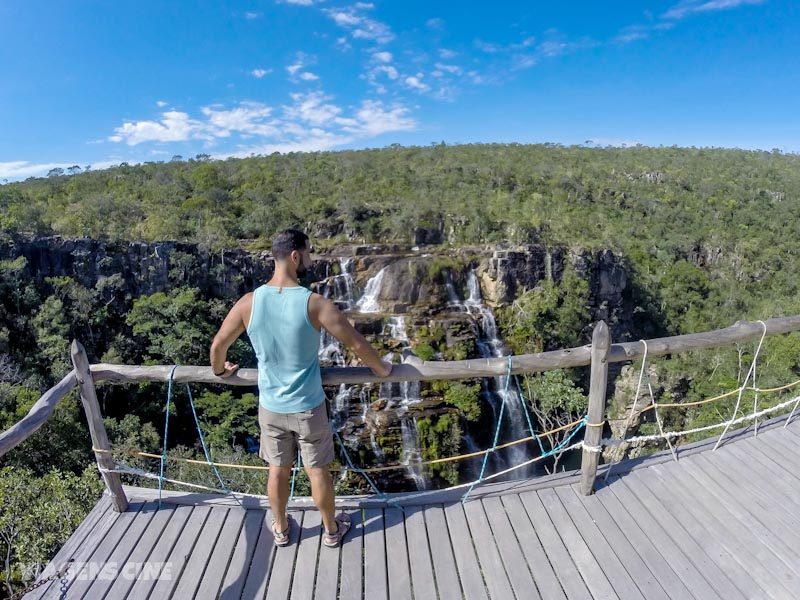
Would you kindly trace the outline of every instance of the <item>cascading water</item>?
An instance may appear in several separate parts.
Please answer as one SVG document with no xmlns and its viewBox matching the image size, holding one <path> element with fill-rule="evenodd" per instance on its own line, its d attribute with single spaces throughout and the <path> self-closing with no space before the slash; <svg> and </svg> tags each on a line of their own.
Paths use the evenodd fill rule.
<svg viewBox="0 0 800 600">
<path fill-rule="evenodd" d="M 381 307 L 378 301 L 382 283 L 387 267 L 383 267 L 373 278 L 369 279 L 365 287 L 364 293 L 358 301 L 355 308 L 362 313 L 375 313 L 381 311 Z"/>
<path fill-rule="evenodd" d="M 340 259 L 341 273 L 329 279 L 323 291 L 324 296 L 334 301 L 346 310 L 358 310 L 362 312 L 376 312 L 380 310 L 377 300 L 385 270 L 383 269 L 367 282 L 363 296 L 357 301 L 356 297 L 357 289 L 353 276 L 354 260 L 350 258 Z M 371 447 L 378 465 L 384 461 L 384 453 L 377 442 L 375 429 L 367 414 L 370 408 L 370 395 L 371 385 L 357 386 L 341 384 L 332 404 L 332 421 L 336 431 L 341 431 L 347 422 L 350 406 L 356 397 L 361 405 L 361 417 L 365 427 L 369 431 Z M 336 366 L 345 366 L 345 357 L 344 350 L 338 340 L 323 329 L 320 344 L 319 356 L 321 360 L 325 360 Z M 344 438 L 348 446 L 358 446 L 358 436 Z"/>
<path fill-rule="evenodd" d="M 394 407 L 401 422 L 402 456 L 402 463 L 409 465 L 405 472 L 414 482 L 418 490 L 427 489 L 427 482 L 422 468 L 419 464 L 423 458 L 419 444 L 418 426 L 415 417 L 407 415 L 410 407 L 421 402 L 420 391 L 420 383 L 416 381 L 404 381 L 397 384 L 382 384 L 382 392 L 386 389 L 388 398 L 387 407 Z M 401 343 L 401 350 L 409 348 L 409 339 L 406 330 L 405 318 L 401 316 L 391 316 L 387 322 L 390 338 Z M 399 394 L 393 393 L 396 388 Z M 392 356 L 387 357 L 391 360 Z"/>
<path fill-rule="evenodd" d="M 475 343 L 482 358 L 493 358 L 506 356 L 507 352 L 502 341 L 499 337 L 495 317 L 490 308 L 484 304 L 477 276 L 473 268 L 469 273 L 467 281 L 468 298 L 462 302 L 458 298 L 449 273 L 445 279 L 449 305 L 479 317 L 479 335 Z M 512 440 L 520 439 L 529 435 L 522 401 L 513 384 L 506 376 L 487 378 L 482 381 L 482 394 L 492 408 L 495 419 L 499 418 L 501 405 L 505 396 L 506 414 L 503 419 L 505 430 Z M 530 458 L 523 443 L 507 448 L 504 454 L 506 461 L 499 454 L 495 453 L 495 468 L 499 470 L 505 467 L 522 463 Z M 518 476 L 525 476 L 528 470 L 523 468 L 518 471 Z M 507 382 L 510 388 L 506 392 Z"/>
</svg>

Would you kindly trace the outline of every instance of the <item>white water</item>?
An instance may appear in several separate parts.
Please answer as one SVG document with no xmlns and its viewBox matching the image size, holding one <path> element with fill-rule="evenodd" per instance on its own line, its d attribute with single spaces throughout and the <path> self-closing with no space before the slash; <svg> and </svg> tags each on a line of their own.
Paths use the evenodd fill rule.
<svg viewBox="0 0 800 600">
<path fill-rule="evenodd" d="M 363 313 L 376 313 L 381 311 L 381 307 L 378 301 L 379 296 L 383 279 L 387 268 L 383 267 L 375 276 L 368 280 L 363 295 L 358 301 L 356 305 L 356 309 Z"/>
<path fill-rule="evenodd" d="M 413 416 L 408 416 L 408 408 L 421 402 L 420 393 L 420 383 L 416 381 L 404 381 L 399 383 L 381 385 L 382 394 L 388 398 L 387 406 L 395 407 L 397 414 L 401 419 L 402 456 L 401 463 L 408 465 L 406 473 L 414 482 L 418 490 L 426 490 L 428 484 L 421 466 L 422 455 L 419 443 L 418 428 L 416 420 Z M 393 316 L 388 319 L 389 334 L 391 338 L 401 343 L 401 349 L 409 348 L 409 339 L 406 329 L 405 317 L 401 316 Z M 387 358 L 391 360 L 394 356 L 390 354 Z"/>
<path fill-rule="evenodd" d="M 482 393 L 492 408 L 495 421 L 500 415 L 500 409 L 505 396 L 506 410 L 503 419 L 503 431 L 507 432 L 508 439 L 499 442 L 520 439 L 529 435 L 522 400 L 517 392 L 513 381 L 508 381 L 506 375 L 484 380 L 482 384 Z M 480 317 L 479 338 L 475 341 L 482 358 L 494 358 L 506 356 L 507 352 L 499 336 L 495 317 L 490 308 L 483 303 L 479 282 L 475 271 L 471 270 L 467 279 L 469 297 L 460 305 L 469 313 Z M 503 460 L 499 454 L 495 453 L 497 470 L 529 460 L 524 443 L 510 447 L 504 454 L 508 461 Z M 525 469 L 521 469 L 518 476 L 524 476 Z M 506 393 L 507 382 L 509 388 Z"/>
</svg>

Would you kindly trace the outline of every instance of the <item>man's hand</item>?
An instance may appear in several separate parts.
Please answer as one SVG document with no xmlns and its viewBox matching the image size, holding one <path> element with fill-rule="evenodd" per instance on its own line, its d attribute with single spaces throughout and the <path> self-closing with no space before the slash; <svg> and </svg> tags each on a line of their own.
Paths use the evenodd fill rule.
<svg viewBox="0 0 800 600">
<path fill-rule="evenodd" d="M 374 375 L 381 377 L 386 377 L 390 374 L 392 370 L 393 364 L 382 360 L 378 369 L 374 368 L 371 369 Z"/>
<path fill-rule="evenodd" d="M 238 364 L 234 364 L 226 360 L 224 367 L 224 372 L 218 375 L 215 372 L 215 376 L 223 378 L 229 377 L 233 374 L 238 370 L 239 366 Z M 213 373 L 213 366 L 212 371 Z"/>
</svg>

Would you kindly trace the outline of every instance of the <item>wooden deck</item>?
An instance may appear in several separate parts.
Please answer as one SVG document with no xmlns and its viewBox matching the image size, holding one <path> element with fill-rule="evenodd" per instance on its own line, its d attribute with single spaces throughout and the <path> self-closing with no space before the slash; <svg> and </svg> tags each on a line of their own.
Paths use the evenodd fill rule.
<svg viewBox="0 0 800 600">
<path fill-rule="evenodd" d="M 345 498 L 341 503 L 355 524 L 340 550 L 320 545 L 320 515 L 300 501 L 292 506 L 292 544 L 276 549 L 269 528 L 269 510 L 261 501 L 248 501 L 243 508 L 226 498 L 170 492 L 159 511 L 151 489 L 126 487 L 131 503 L 128 512 L 116 514 L 106 496 L 94 508 L 50 565 L 59 567 L 74 558 L 65 596 L 59 583 L 43 586 L 25 598 L 145 599 L 188 598 L 351 599 L 572 599 L 796 599 L 800 592 L 800 417 L 785 429 L 778 418 L 761 427 L 755 439 L 751 429 L 736 432 L 714 453 L 712 440 L 681 448 L 677 464 L 667 453 L 617 465 L 606 482 L 600 474 L 597 493 L 587 498 L 576 492 L 578 478 L 573 472 L 552 477 L 482 486 L 464 506 L 456 494 L 436 492 L 396 496 L 406 507 L 404 512 L 372 498 Z"/>
</svg>

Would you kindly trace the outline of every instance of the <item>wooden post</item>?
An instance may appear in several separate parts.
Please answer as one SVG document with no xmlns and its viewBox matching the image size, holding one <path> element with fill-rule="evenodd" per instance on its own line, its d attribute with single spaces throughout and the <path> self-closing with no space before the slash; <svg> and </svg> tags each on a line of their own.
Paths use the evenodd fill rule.
<svg viewBox="0 0 800 600">
<path fill-rule="evenodd" d="M 110 451 L 110 446 L 102 418 L 88 359 L 84 348 L 77 340 L 73 340 L 71 347 L 71 356 L 75 371 L 81 399 L 86 416 L 93 446 L 95 449 Z M 101 471 L 101 475 L 111 496 L 113 507 L 117 512 L 123 512 L 127 510 L 128 504 L 118 473 L 107 473 Z M 98 466 L 107 469 L 114 469 L 114 462 L 110 452 L 94 452 Z"/>
<path fill-rule="evenodd" d="M 591 357 L 590 388 L 588 406 L 588 421 L 585 433 L 584 444 L 589 447 L 597 447 L 601 441 L 602 427 L 588 425 L 601 423 L 604 419 L 608 368 L 608 358 L 611 341 L 608 327 L 604 321 L 600 321 L 595 327 L 592 338 Z M 581 477 L 581 491 L 585 496 L 593 493 L 599 459 L 599 453 L 588 450 L 584 447 L 582 456 Z"/>
</svg>

